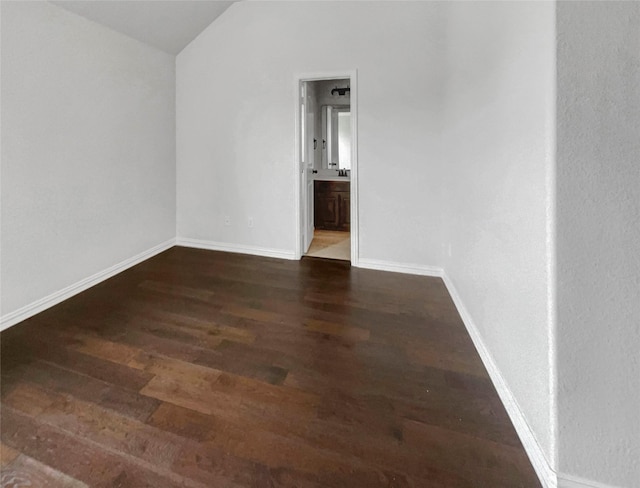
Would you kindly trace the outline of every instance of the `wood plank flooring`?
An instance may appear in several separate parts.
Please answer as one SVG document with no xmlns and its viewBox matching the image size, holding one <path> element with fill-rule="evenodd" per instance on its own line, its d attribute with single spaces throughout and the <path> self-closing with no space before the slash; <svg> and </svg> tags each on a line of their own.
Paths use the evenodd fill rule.
<svg viewBox="0 0 640 488">
<path fill-rule="evenodd" d="M 1 486 L 6 487 L 353 487 L 508 488 L 540 486 L 525 453 L 441 280 L 352 268 L 346 262 L 306 259 L 296 262 L 175 247 L 2 333 L 1 337 Z"/>
</svg>

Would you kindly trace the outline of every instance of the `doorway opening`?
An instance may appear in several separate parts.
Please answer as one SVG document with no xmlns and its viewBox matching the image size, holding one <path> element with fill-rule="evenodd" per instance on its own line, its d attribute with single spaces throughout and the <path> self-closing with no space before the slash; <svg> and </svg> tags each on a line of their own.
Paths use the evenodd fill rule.
<svg viewBox="0 0 640 488">
<path fill-rule="evenodd" d="M 355 72 L 344 73 L 315 76 L 297 77 L 296 130 L 296 184 L 298 209 L 297 216 L 296 250 L 299 258 L 305 256 L 348 261 L 357 266 L 358 250 L 357 173 L 357 116 Z"/>
</svg>

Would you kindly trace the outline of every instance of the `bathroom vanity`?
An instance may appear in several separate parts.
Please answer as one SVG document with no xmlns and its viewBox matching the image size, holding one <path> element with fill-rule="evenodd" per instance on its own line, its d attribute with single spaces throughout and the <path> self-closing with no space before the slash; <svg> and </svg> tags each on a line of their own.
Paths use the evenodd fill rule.
<svg viewBox="0 0 640 488">
<path fill-rule="evenodd" d="M 350 181 L 346 180 L 340 181 L 315 180 L 314 183 L 314 223 L 315 229 L 330 230 L 350 231 Z"/>
</svg>

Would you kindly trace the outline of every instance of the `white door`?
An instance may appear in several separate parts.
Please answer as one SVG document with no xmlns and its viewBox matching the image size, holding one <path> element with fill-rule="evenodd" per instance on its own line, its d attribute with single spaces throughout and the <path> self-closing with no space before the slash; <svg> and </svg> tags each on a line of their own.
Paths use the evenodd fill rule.
<svg viewBox="0 0 640 488">
<path fill-rule="evenodd" d="M 303 254 L 307 252 L 313 238 L 314 226 L 314 210 L 313 205 L 314 201 L 313 172 L 315 155 L 314 153 L 317 146 L 317 141 L 314 141 L 315 135 L 315 115 L 311 108 L 310 97 L 307 96 L 307 82 L 301 83 L 301 103 L 300 118 L 301 128 L 300 132 L 301 138 L 301 176 L 302 202 L 303 206 L 302 211 L 302 247 Z"/>
<path fill-rule="evenodd" d="M 305 252 L 307 252 L 313 239 L 314 231 L 314 180 L 313 173 L 315 157 L 315 153 L 317 146 L 317 141 L 315 137 L 315 114 L 308 111 L 306 124 L 309 136 L 307 147 L 308 151 L 306 172 L 307 179 L 306 184 L 307 188 L 306 193 L 307 198 L 306 211 L 307 216 L 306 223 L 306 229 Z"/>
</svg>

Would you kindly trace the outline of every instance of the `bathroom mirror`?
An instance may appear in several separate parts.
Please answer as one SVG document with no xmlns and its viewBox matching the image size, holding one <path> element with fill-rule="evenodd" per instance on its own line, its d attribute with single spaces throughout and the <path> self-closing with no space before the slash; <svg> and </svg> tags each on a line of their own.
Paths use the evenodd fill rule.
<svg viewBox="0 0 640 488">
<path fill-rule="evenodd" d="M 325 105 L 322 109 L 322 169 L 351 169 L 351 115 L 349 106 Z"/>
</svg>

